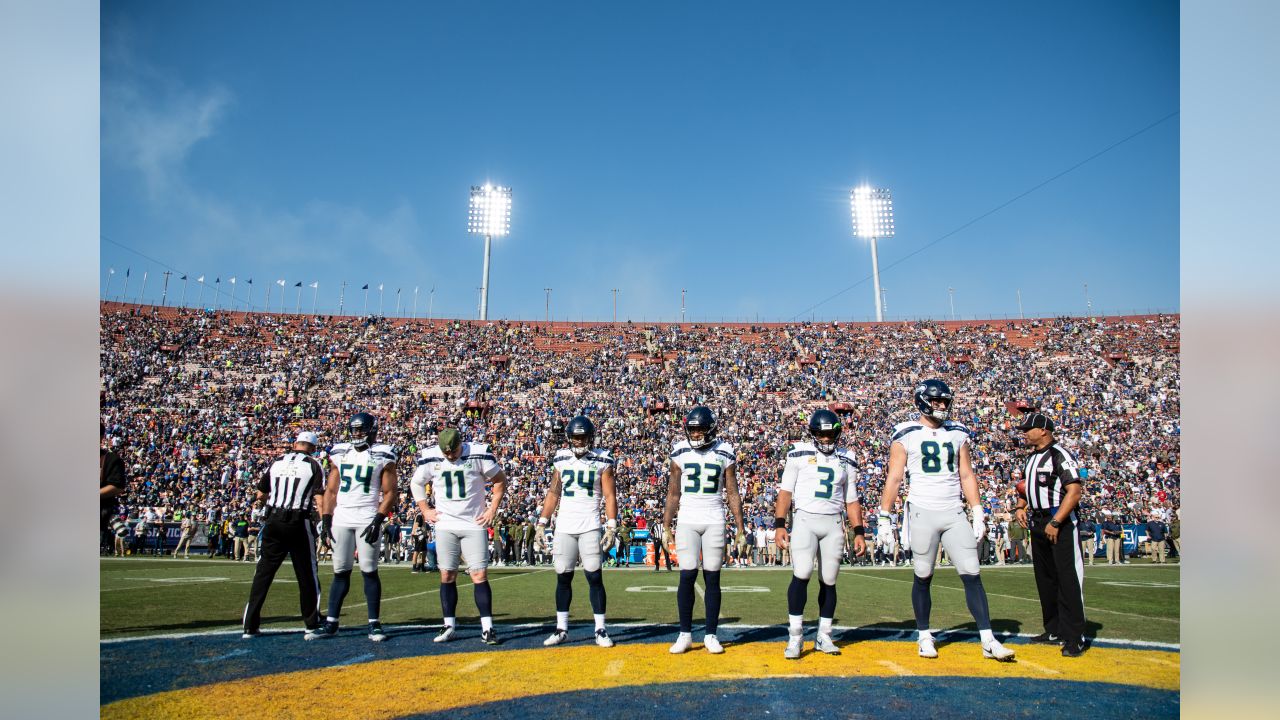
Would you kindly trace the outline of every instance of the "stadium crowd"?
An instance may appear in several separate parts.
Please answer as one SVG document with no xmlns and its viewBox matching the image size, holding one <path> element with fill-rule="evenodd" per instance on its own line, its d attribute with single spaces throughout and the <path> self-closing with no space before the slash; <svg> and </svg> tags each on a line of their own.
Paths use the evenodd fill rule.
<svg viewBox="0 0 1280 720">
<path fill-rule="evenodd" d="M 757 325 L 585 324 L 443 321 L 216 312 L 106 304 L 101 313 L 101 419 L 105 442 L 125 460 L 130 486 L 120 498 L 121 517 L 154 525 L 194 518 L 213 546 L 233 557 L 250 543 L 234 539 L 256 526 L 253 481 L 300 430 L 315 430 L 325 443 L 338 442 L 349 415 L 364 409 L 381 420 L 379 440 L 397 447 L 402 488 L 407 488 L 417 451 L 433 443 L 437 429 L 456 425 L 469 440 L 490 443 L 510 477 L 498 535 L 519 549 L 545 492 L 553 423 L 587 413 L 599 428 L 598 442 L 619 457 L 619 511 L 642 530 L 660 516 L 665 495 L 666 455 L 682 436 L 682 414 L 701 403 L 717 413 L 720 438 L 735 445 L 747 524 L 761 530 L 772 527 L 772 510 L 784 447 L 805 435 L 807 413 L 829 406 L 846 419 L 842 440 L 861 465 L 859 488 L 864 507 L 876 507 L 887 460 L 892 425 L 914 416 L 910 390 L 925 377 L 942 377 L 957 394 L 952 417 L 972 430 L 972 455 L 987 512 L 1007 518 L 1020 468 L 1021 436 L 1014 428 L 1019 410 L 1037 406 L 1056 419 L 1062 441 L 1080 456 L 1088 476 L 1082 512 L 1098 522 L 1170 522 L 1180 504 L 1178 316 L 1071 318 L 985 322 L 813 323 Z M 412 526 L 416 510 L 403 490 L 396 525 Z M 392 544 L 408 545 L 408 530 Z"/>
</svg>

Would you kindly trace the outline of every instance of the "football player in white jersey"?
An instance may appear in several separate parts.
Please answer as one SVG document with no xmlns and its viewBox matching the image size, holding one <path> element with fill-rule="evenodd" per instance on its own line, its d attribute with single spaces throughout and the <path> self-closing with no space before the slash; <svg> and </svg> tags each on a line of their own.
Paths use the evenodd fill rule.
<svg viewBox="0 0 1280 720">
<path fill-rule="evenodd" d="M 845 542 L 842 512 L 846 513 L 853 530 L 855 555 L 859 557 L 866 553 L 865 532 L 856 486 L 857 474 L 853 458 L 847 450 L 836 447 L 842 431 L 841 422 L 833 411 L 822 409 L 813 413 L 808 423 L 812 443 L 798 442 L 787 454 L 774 514 L 777 545 L 790 548 L 793 560 L 793 576 L 788 591 L 789 635 L 784 657 L 797 660 L 802 653 L 804 608 L 807 600 L 807 587 L 816 562 L 820 560 L 821 570 L 819 590 L 819 626 L 815 642 L 815 650 L 839 656 L 840 650 L 830 638 L 837 599 L 836 585 Z M 794 528 L 789 533 L 786 527 L 787 514 L 795 504 Z"/>
<path fill-rule="evenodd" d="M 441 576 L 440 595 L 444 625 L 434 642 L 449 642 L 456 630 L 456 611 L 458 600 L 456 581 L 460 555 L 466 559 L 482 626 L 481 641 L 494 646 L 499 643 L 492 621 L 492 593 L 487 577 L 489 558 L 487 529 L 493 522 L 505 492 L 506 478 L 504 471 L 487 445 L 463 441 L 457 429 L 449 428 L 439 433 L 437 446 L 421 451 L 411 482 L 411 492 L 423 517 L 435 526 L 437 561 Z M 492 484 L 492 498 L 485 507 L 486 487 Z"/>
<path fill-rule="evenodd" d="M 938 656 L 929 625 L 931 605 L 930 585 L 940 542 L 963 581 L 967 605 L 977 624 L 984 658 L 1010 662 L 1015 653 L 996 640 L 991 629 L 987 599 L 979 574 L 977 543 L 986 530 L 977 480 L 971 465 L 968 428 L 949 419 L 954 394 L 942 380 L 930 379 L 915 387 L 913 399 L 921 418 L 896 425 L 892 434 L 889 462 L 878 518 L 877 533 L 891 532 L 890 514 L 905 475 L 908 483 L 903 525 L 903 541 L 912 551 L 914 574 L 912 601 L 918 632 L 918 655 L 931 659 Z M 972 518 L 967 520 L 963 503 L 968 503 Z"/>
<path fill-rule="evenodd" d="M 358 553 L 368 611 L 370 640 L 380 642 L 387 639 L 379 620 L 381 587 L 378 571 L 378 547 L 382 525 L 398 501 L 396 454 L 390 445 L 376 443 L 377 423 L 373 415 L 359 411 L 348 422 L 348 442 L 336 444 L 329 452 L 329 469 L 322 510 L 321 534 L 331 541 L 334 576 L 330 589 L 327 621 L 304 637 L 309 640 L 333 637 L 337 633 L 341 608 L 349 589 L 354 554 Z"/>
<path fill-rule="evenodd" d="M 704 645 L 709 652 L 717 654 L 725 651 L 716 636 L 721 602 L 720 573 L 724 557 L 726 499 L 736 527 L 736 542 L 740 547 L 746 545 L 741 502 L 736 477 L 734 448 L 729 443 L 716 440 L 716 423 L 713 413 L 703 405 L 692 409 L 684 419 L 685 441 L 678 442 L 669 456 L 670 476 L 663 520 L 664 537 L 670 538 L 673 517 L 678 521 L 675 534 L 680 576 L 677 594 L 680 632 L 669 652 L 676 654 L 686 652 L 692 645 L 692 617 L 695 589 L 700 559 L 706 586 L 704 597 L 706 619 Z"/>
<path fill-rule="evenodd" d="M 569 447 L 560 449 L 554 455 L 549 490 L 543 503 L 535 532 L 542 535 L 553 513 L 556 517 L 553 545 L 553 558 L 557 580 L 555 595 L 556 609 L 556 631 L 543 643 L 547 647 L 566 642 L 575 566 L 580 558 L 588 584 L 595 625 L 595 642 L 601 647 L 612 647 L 614 643 L 605 629 L 606 595 L 602 574 L 602 546 L 610 547 L 616 535 L 618 523 L 614 468 L 615 462 L 609 451 L 594 446 L 596 432 L 593 422 L 583 415 L 570 420 L 566 430 Z M 601 511 L 602 505 L 607 519 L 602 541 Z"/>
</svg>

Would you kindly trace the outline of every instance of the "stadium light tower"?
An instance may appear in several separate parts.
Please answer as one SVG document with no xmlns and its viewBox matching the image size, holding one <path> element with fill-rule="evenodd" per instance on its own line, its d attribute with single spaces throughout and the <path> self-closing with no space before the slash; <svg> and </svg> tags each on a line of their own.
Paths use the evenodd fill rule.
<svg viewBox="0 0 1280 720">
<path fill-rule="evenodd" d="M 503 237 L 509 234 L 510 225 L 511 189 L 487 183 L 483 186 L 471 186 L 468 232 L 472 234 L 483 235 L 485 239 L 484 258 L 480 308 L 480 320 L 487 320 L 487 304 L 491 247 L 492 237 Z"/>
<path fill-rule="evenodd" d="M 870 240 L 872 257 L 874 289 L 877 322 L 883 322 L 883 304 L 878 266 L 877 239 L 894 237 L 894 223 L 891 192 L 887 189 L 870 187 L 865 185 L 853 189 L 851 193 L 851 202 L 853 229 L 853 236 Z"/>
</svg>

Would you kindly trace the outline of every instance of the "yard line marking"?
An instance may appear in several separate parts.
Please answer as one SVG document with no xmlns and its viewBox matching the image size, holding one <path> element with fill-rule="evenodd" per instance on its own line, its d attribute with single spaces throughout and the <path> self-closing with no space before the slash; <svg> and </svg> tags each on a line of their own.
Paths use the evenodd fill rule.
<svg viewBox="0 0 1280 720">
<path fill-rule="evenodd" d="M 750 675 L 742 673 L 723 673 L 719 674 L 714 674 L 709 677 L 716 679 L 726 679 L 730 680 L 743 679 L 750 679 Z"/>
<path fill-rule="evenodd" d="M 504 580 L 518 578 L 546 572 L 554 570 L 553 566 L 543 569 L 517 574 L 488 578 L 488 583 L 492 583 Z M 395 596 L 388 598 L 382 598 L 381 602 L 385 603 L 396 600 L 400 600 L 432 594 L 438 594 L 439 588 L 418 592 L 405 595 Z M 476 583 L 470 581 L 470 577 L 466 576 L 468 581 L 466 584 L 461 583 L 462 577 L 458 578 L 460 588 L 469 585 L 473 585 Z M 355 608 L 367 606 L 367 601 L 365 602 L 343 607 Z"/>
<path fill-rule="evenodd" d="M 699 597 L 705 599 L 705 592 L 700 583 L 695 582 L 695 589 Z"/>
<path fill-rule="evenodd" d="M 367 653 L 342 661 L 329 667 L 340 667 L 360 663 L 375 658 L 374 653 Z"/>
<path fill-rule="evenodd" d="M 1164 666 L 1169 667 L 1179 667 L 1178 664 L 1166 661 L 1166 660 L 1155 658 L 1143 658 L 1146 660 L 1155 664 Z"/>
<path fill-rule="evenodd" d="M 481 658 L 461 667 L 455 671 L 458 674 L 470 674 L 483 667 L 491 662 L 491 658 Z"/>
<path fill-rule="evenodd" d="M 604 670 L 603 675 L 607 677 L 616 677 L 620 675 L 625 663 L 621 659 L 611 661 Z"/>
<path fill-rule="evenodd" d="M 1093 607 L 1086 607 L 1086 614 L 1093 613 L 1102 613 L 1123 616 L 1140 618 L 1149 620 L 1179 624 L 1180 618 L 1165 618 Z M 998 593 L 987 592 L 987 597 L 997 597 L 1022 601 L 1039 603 L 1039 599 Z M 911 584 L 915 581 L 895 579 L 897 578 L 878 577 L 871 575 L 866 575 L 874 579 L 907 584 Z M 948 590 L 963 592 L 964 587 L 954 587 L 940 584 L 932 587 L 938 587 Z"/>
<path fill-rule="evenodd" d="M 1026 660 L 1018 659 L 1017 663 L 1036 670 L 1045 674 L 1054 675 L 1058 675 L 1062 673 L 1059 670 L 1048 668 Z"/>
<path fill-rule="evenodd" d="M 199 664 L 205 664 L 250 654 L 250 650 L 246 648 L 241 648 L 221 655 L 210 658 L 196 660 L 195 662 Z"/>
<path fill-rule="evenodd" d="M 893 662 L 885 660 L 877 661 L 881 666 L 885 667 L 899 676 L 914 676 L 914 673 Z"/>
</svg>

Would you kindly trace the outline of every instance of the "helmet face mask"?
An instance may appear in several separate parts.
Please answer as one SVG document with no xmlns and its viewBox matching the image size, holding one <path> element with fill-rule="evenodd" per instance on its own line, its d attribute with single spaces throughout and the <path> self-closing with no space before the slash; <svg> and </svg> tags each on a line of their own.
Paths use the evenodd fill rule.
<svg viewBox="0 0 1280 720">
<path fill-rule="evenodd" d="M 590 419 L 584 416 L 575 416 L 564 429 L 570 448 L 575 456 L 581 458 L 590 451 L 595 439 L 595 428 Z"/>
<path fill-rule="evenodd" d="M 923 416 L 939 422 L 944 422 L 949 418 L 954 398 L 952 391 L 943 381 L 936 379 L 931 379 L 925 381 L 916 387 L 913 395 L 914 403 Z M 940 402 L 945 405 L 942 409 L 935 407 L 934 402 Z"/>
<path fill-rule="evenodd" d="M 829 410 L 824 409 L 814 412 L 809 421 L 809 432 L 815 446 L 820 452 L 828 455 L 832 454 L 835 450 L 842 432 L 842 424 L 836 414 Z"/>
<path fill-rule="evenodd" d="M 358 450 L 366 449 L 375 441 L 377 433 L 377 420 L 371 415 L 363 411 L 352 416 L 348 423 L 348 437 L 354 448 Z"/>
<path fill-rule="evenodd" d="M 699 406 L 692 409 L 686 416 L 684 422 L 684 429 L 686 438 L 693 449 L 701 451 L 712 446 L 716 441 L 716 422 L 712 411 L 704 406 Z"/>
</svg>

